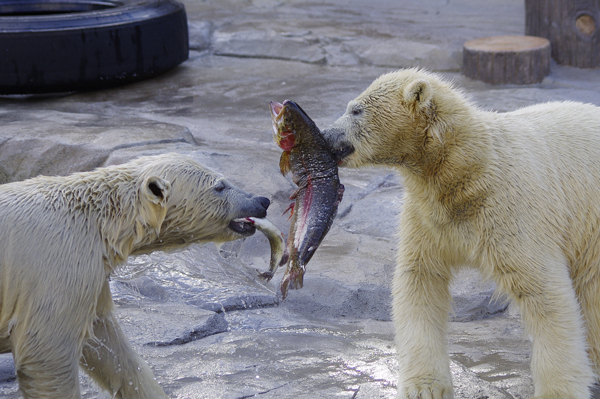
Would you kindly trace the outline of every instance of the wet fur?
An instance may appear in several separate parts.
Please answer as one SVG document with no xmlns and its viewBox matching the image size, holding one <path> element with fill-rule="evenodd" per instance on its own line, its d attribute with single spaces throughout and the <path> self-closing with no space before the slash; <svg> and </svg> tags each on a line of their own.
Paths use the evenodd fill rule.
<svg viewBox="0 0 600 399">
<path fill-rule="evenodd" d="M 324 133 L 334 150 L 354 149 L 342 166 L 382 165 L 396 168 L 404 180 L 405 190 L 398 235 L 399 245 L 393 288 L 393 309 L 399 365 L 398 398 L 451 398 L 453 394 L 446 340 L 448 314 L 451 310 L 451 296 L 448 289 L 454 271 L 465 266 L 478 268 L 484 276 L 497 282 L 498 289 L 519 305 L 526 330 L 533 339 L 531 366 L 536 398 L 588 399 L 600 365 L 600 107 L 571 102 L 539 104 L 508 113 L 485 112 L 467 101 L 462 93 L 437 75 L 420 70 L 410 69 L 383 75 L 347 106 L 347 111 Z"/>
<path fill-rule="evenodd" d="M 13 353 L 20 389 L 25 398 L 79 398 L 78 363 L 104 388 L 116 398 L 165 398 L 149 367 L 132 349 L 118 325 L 109 288 L 109 275 L 132 254 L 149 252 L 155 249 L 171 249 L 194 242 L 215 240 L 226 241 L 241 237 L 227 228 L 229 220 L 242 216 L 249 203 L 256 202 L 257 198 L 233 187 L 219 175 L 178 154 L 142 158 L 128 163 L 64 177 L 41 177 L 0 186 L 0 292 L 0 351 Z"/>
</svg>

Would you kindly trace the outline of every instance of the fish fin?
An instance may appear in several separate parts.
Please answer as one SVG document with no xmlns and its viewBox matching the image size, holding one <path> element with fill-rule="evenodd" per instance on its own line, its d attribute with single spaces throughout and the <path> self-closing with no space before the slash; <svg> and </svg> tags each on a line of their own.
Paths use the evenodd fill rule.
<svg viewBox="0 0 600 399">
<path fill-rule="evenodd" d="M 286 249 L 278 266 L 279 267 L 283 266 L 283 265 L 288 263 L 289 259 L 289 254 L 287 248 Z"/>
<path fill-rule="evenodd" d="M 289 199 L 291 200 L 295 200 L 297 197 L 299 193 L 300 189 L 299 187 L 298 189 L 294 190 L 290 195 Z"/>
<path fill-rule="evenodd" d="M 259 270 L 259 277 L 267 282 L 269 282 L 272 278 L 274 275 L 274 271 L 260 272 Z"/>
<path fill-rule="evenodd" d="M 288 151 L 284 151 L 281 155 L 279 164 L 281 173 L 284 175 L 291 171 L 290 160 L 289 162 L 290 154 Z"/>
<path fill-rule="evenodd" d="M 293 201 L 284 211 L 282 214 L 282 216 L 286 214 L 288 212 L 290 212 L 290 215 L 288 219 L 288 221 L 290 217 L 291 218 L 294 212 L 295 203 Z"/>
<path fill-rule="evenodd" d="M 280 289 L 281 299 L 284 300 L 286 299 L 288 291 L 289 279 L 285 279 L 281 281 L 280 285 Z"/>
</svg>

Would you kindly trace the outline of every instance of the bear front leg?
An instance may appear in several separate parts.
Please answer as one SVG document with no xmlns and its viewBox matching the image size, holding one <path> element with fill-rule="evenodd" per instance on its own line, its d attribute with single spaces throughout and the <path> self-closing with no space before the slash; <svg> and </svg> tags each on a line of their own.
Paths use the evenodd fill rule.
<svg viewBox="0 0 600 399">
<path fill-rule="evenodd" d="M 151 370 L 144 360 L 135 352 L 118 324 L 113 311 L 114 307 L 108 281 L 105 281 L 99 298 L 97 310 L 97 318 L 94 323 L 93 328 L 94 337 L 87 340 L 84 344 L 80 364 L 93 379 L 103 388 L 112 394 L 115 399 L 163 399 L 167 397 L 162 389 L 157 383 Z"/>
<path fill-rule="evenodd" d="M 587 353 L 586 334 L 582 315 L 569 274 L 566 262 L 558 255 L 556 258 L 534 259 L 527 262 L 515 262 L 506 267 L 498 265 L 500 271 L 498 280 L 500 288 L 509 293 L 519 306 L 526 330 L 532 338 L 532 355 L 531 368 L 535 391 L 535 399 L 587 399 L 591 398 L 590 387 L 595 379 Z"/>
<path fill-rule="evenodd" d="M 411 260 L 411 255 L 401 250 L 399 254 L 399 261 L 395 273 L 393 287 L 393 318 L 395 326 L 395 336 L 398 358 L 399 375 L 398 380 L 398 399 L 453 399 L 453 390 L 447 350 L 447 321 L 451 305 L 451 297 L 449 291 L 450 273 L 448 269 L 425 264 L 421 256 Z"/>
</svg>

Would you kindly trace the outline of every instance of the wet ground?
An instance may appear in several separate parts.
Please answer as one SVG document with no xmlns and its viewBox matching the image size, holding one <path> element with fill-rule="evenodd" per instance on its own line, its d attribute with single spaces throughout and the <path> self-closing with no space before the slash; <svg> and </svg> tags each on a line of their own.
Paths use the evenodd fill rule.
<svg viewBox="0 0 600 399">
<path fill-rule="evenodd" d="M 584 70 L 552 64 L 550 75 L 540 84 L 528 86 L 492 86 L 460 76 L 461 45 L 469 39 L 500 34 L 524 34 L 524 2 L 513 0 L 476 1 L 332 0 L 323 2 L 283 1 L 187 0 L 191 47 L 190 59 L 174 70 L 151 80 L 109 90 L 38 97 L 0 97 L 0 181 L 15 181 L 39 174 L 62 174 L 125 161 L 137 156 L 173 151 L 192 156 L 246 190 L 273 199 L 268 218 L 287 233 L 287 216 L 281 216 L 294 185 L 278 171 L 279 150 L 272 141 L 268 101 L 290 99 L 299 103 L 322 128 L 342 114 L 346 104 L 380 74 L 402 67 L 423 66 L 454 80 L 481 108 L 505 111 L 550 100 L 574 100 L 600 104 L 600 70 Z M 347 189 L 332 229 L 308 267 L 303 290 L 292 291 L 284 302 L 277 301 L 276 290 L 282 271 L 268 284 L 257 279 L 257 271 L 268 268 L 269 246 L 262 234 L 218 248 L 212 244 L 192 246 L 185 251 L 132 258 L 111 283 L 122 325 L 136 348 L 154 369 L 157 379 L 172 398 L 394 398 L 396 385 L 393 329 L 390 320 L 390 284 L 394 262 L 394 232 L 403 183 L 388 169 L 342 170 L 339 176 Z M 465 272 L 456 277 L 452 292 L 456 301 L 448 338 L 457 399 L 529 398 L 533 391 L 528 369 L 530 346 L 522 331 L 517 310 L 491 300 L 494 284 L 482 282 L 476 273 Z M 0 354 L 0 397 L 18 398 L 11 356 Z M 84 398 L 107 398 L 82 375 Z"/>
</svg>

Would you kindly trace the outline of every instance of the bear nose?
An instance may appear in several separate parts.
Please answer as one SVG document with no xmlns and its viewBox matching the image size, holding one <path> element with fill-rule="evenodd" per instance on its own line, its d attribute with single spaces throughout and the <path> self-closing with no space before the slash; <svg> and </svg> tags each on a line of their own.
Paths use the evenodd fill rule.
<svg viewBox="0 0 600 399">
<path fill-rule="evenodd" d="M 261 206 L 264 207 L 265 210 L 269 207 L 271 202 L 270 201 L 268 198 L 264 197 L 259 197 L 258 200 Z"/>
</svg>

